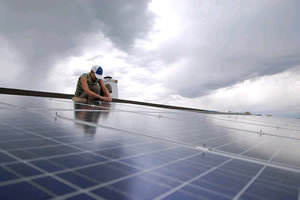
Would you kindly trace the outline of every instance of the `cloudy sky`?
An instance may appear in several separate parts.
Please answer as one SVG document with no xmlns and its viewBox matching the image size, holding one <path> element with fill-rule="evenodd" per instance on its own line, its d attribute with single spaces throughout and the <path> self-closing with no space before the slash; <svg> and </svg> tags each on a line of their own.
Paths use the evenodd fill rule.
<svg viewBox="0 0 300 200">
<path fill-rule="evenodd" d="M 99 64 L 104 68 L 104 75 L 109 75 L 118 80 L 119 98 L 224 111 L 250 112 L 286 116 L 298 117 L 300 112 L 300 1 L 296 0 L 188 0 L 79 0 L 25 0 L 0 0 L 0 58 L 1 62 L 0 87 L 5 87 L 67 93 L 74 93 L 77 80 L 81 73 L 89 72 L 92 65 Z"/>
</svg>

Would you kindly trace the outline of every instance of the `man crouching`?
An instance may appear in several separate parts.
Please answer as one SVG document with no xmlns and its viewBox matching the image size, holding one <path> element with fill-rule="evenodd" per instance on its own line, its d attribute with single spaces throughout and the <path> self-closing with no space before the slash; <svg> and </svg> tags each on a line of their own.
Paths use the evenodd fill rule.
<svg viewBox="0 0 300 200">
<path fill-rule="evenodd" d="M 90 72 L 82 74 L 78 80 L 76 88 L 75 96 L 71 99 L 75 102 L 82 103 L 90 102 L 95 100 L 99 100 L 107 102 L 111 102 L 112 100 L 110 93 L 106 87 L 103 81 L 102 74 L 103 74 L 103 70 L 101 66 L 97 65 L 93 66 Z M 101 97 L 100 92 L 102 90 L 104 94 L 105 95 Z"/>
</svg>

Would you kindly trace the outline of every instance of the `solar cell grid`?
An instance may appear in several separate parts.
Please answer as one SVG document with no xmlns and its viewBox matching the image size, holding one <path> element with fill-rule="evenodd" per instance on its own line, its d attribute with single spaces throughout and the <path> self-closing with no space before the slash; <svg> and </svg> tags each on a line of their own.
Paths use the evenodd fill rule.
<svg viewBox="0 0 300 200">
<path fill-rule="evenodd" d="M 300 185 L 300 165 L 293 152 L 299 152 L 299 140 L 287 137 L 297 137 L 299 125 L 295 121 L 278 123 L 282 128 L 277 128 L 276 120 L 246 116 L 229 117 L 224 115 L 209 115 L 192 112 L 113 103 L 109 105 L 74 105 L 73 101 L 33 97 L 24 97 L 0 95 L 0 108 L 5 107 L 0 118 L 0 199 L 34 198 L 30 192 L 35 194 L 34 199 L 48 199 L 52 198 L 71 199 L 277 199 L 297 199 Z M 260 134 L 261 130 L 274 135 Z"/>
</svg>

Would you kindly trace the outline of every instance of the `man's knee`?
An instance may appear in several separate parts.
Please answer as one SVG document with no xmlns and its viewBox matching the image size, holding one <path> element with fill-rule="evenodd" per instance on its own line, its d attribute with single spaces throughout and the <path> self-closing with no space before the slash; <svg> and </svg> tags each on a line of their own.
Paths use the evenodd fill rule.
<svg viewBox="0 0 300 200">
<path fill-rule="evenodd" d="M 100 89 L 101 89 L 99 85 L 95 85 L 91 87 L 91 90 L 97 94 L 100 94 Z"/>
<path fill-rule="evenodd" d="M 91 90 L 92 91 L 97 94 L 100 95 L 100 89 L 101 89 L 99 85 L 95 85 L 90 88 Z M 95 96 L 89 96 L 88 99 L 88 101 L 96 101 L 100 99 L 93 97 Z"/>
<path fill-rule="evenodd" d="M 75 96 L 71 98 L 73 99 L 72 100 L 77 103 L 86 103 L 87 102 L 87 98 Z"/>
</svg>

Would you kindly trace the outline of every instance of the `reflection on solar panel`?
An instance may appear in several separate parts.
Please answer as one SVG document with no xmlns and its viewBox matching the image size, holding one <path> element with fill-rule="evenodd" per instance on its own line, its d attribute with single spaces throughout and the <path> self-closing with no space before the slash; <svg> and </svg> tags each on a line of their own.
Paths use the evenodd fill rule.
<svg viewBox="0 0 300 200">
<path fill-rule="evenodd" d="M 0 95 L 0 199 L 118 199 L 221 199 L 298 199 L 300 183 L 300 125 L 297 119 L 279 119 L 271 117 L 243 116 L 208 114 L 187 111 L 173 110 L 115 103 L 94 105 L 82 104 L 75 104 L 70 100 Z"/>
</svg>

